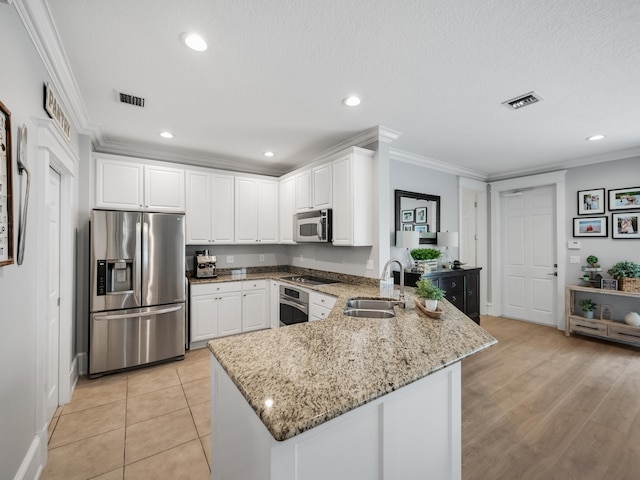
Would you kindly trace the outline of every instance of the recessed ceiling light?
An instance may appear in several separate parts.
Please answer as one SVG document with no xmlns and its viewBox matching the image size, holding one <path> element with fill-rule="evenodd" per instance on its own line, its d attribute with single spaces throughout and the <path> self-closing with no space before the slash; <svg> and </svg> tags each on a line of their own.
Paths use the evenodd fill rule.
<svg viewBox="0 0 640 480">
<path fill-rule="evenodd" d="M 586 139 L 586 140 L 590 141 L 594 141 L 601 140 L 605 138 L 605 135 L 600 134 L 596 134 L 596 135 L 591 136 Z"/>
<path fill-rule="evenodd" d="M 264 156 L 269 157 L 273 157 L 275 155 L 274 152 L 269 151 L 265 151 L 267 152 L 264 152 Z"/>
<path fill-rule="evenodd" d="M 196 51 L 201 52 L 207 50 L 208 47 L 207 43 L 203 37 L 196 33 L 184 33 L 181 38 L 183 42 L 190 48 Z"/>
<path fill-rule="evenodd" d="M 161 133 L 160 131 L 160 136 L 166 139 L 170 139 L 174 138 L 174 136 L 171 132 L 167 131 L 162 131 Z"/>
<path fill-rule="evenodd" d="M 354 106 L 358 106 L 361 102 L 360 98 L 354 95 L 352 95 L 343 99 L 342 102 L 344 105 L 352 107 Z"/>
</svg>

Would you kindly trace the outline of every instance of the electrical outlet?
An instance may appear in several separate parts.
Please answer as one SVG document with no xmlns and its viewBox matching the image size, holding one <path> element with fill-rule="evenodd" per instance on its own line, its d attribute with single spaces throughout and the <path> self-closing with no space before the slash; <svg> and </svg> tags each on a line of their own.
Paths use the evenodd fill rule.
<svg viewBox="0 0 640 480">
<path fill-rule="evenodd" d="M 577 264 L 581 263 L 581 257 L 579 256 L 570 256 L 570 264 Z"/>
<path fill-rule="evenodd" d="M 300 256 L 300 262 L 303 263 L 304 263 L 304 258 L 302 254 Z"/>
<path fill-rule="evenodd" d="M 261 254 L 259 257 L 259 261 L 262 262 L 264 262 L 265 258 L 264 255 Z"/>
<path fill-rule="evenodd" d="M 373 270 L 374 266 L 373 261 L 374 260 L 371 259 L 367 260 L 366 267 L 367 270 Z"/>
<path fill-rule="evenodd" d="M 234 262 L 234 256 L 227 256 L 226 259 L 226 263 L 229 264 L 235 263 Z"/>
</svg>

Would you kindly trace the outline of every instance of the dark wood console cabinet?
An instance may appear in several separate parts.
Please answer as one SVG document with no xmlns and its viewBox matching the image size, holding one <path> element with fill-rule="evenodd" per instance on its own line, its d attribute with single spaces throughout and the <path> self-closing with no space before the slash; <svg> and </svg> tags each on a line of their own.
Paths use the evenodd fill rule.
<svg viewBox="0 0 640 480">
<path fill-rule="evenodd" d="M 451 303 L 468 316 L 476 323 L 480 325 L 480 272 L 481 268 L 463 268 L 458 270 L 439 270 L 425 274 L 410 272 L 405 272 L 405 285 L 415 287 L 418 281 L 423 276 L 429 279 L 437 286 L 445 291 L 445 298 Z M 399 285 L 400 272 L 394 270 L 394 283 Z"/>
</svg>

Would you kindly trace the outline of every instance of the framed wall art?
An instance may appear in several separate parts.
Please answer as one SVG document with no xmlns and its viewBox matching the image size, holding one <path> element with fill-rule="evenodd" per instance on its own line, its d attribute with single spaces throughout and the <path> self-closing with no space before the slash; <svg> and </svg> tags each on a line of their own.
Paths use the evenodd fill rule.
<svg viewBox="0 0 640 480">
<path fill-rule="evenodd" d="M 415 209 L 415 223 L 426 223 L 427 221 L 427 207 L 420 207 Z"/>
<path fill-rule="evenodd" d="M 614 210 L 640 209 L 640 187 L 631 187 L 627 188 L 609 190 L 608 208 L 613 211 Z"/>
<path fill-rule="evenodd" d="M 586 217 L 574 218 L 573 231 L 573 237 L 608 237 L 607 222 L 607 217 L 603 216 L 604 217 Z"/>
<path fill-rule="evenodd" d="M 402 223 L 414 222 L 414 211 L 413 209 L 411 210 L 402 210 Z"/>
<path fill-rule="evenodd" d="M 600 313 L 600 319 L 603 320 L 613 320 L 613 313 L 614 309 L 613 305 L 602 304 L 601 306 Z"/>
<path fill-rule="evenodd" d="M 640 238 L 640 234 L 638 230 L 638 226 L 640 217 L 640 212 L 627 212 L 623 213 L 612 213 L 612 238 L 619 239 L 636 239 Z"/>
<path fill-rule="evenodd" d="M 605 214 L 605 191 L 604 187 L 599 189 L 577 191 L 578 199 L 578 215 L 584 215 Z"/>
<path fill-rule="evenodd" d="M 601 289 L 606 290 L 618 290 L 618 281 L 615 279 L 601 279 Z"/>
<path fill-rule="evenodd" d="M 12 164 L 11 151 L 12 153 L 10 112 L 1 101 L 0 104 L 0 266 L 10 265 L 14 263 L 13 254 L 13 227 L 12 180 Z"/>
</svg>

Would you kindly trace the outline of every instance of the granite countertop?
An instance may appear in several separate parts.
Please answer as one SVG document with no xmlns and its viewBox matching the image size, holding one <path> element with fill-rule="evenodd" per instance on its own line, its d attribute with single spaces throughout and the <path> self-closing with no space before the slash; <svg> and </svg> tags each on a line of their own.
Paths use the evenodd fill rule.
<svg viewBox="0 0 640 480">
<path fill-rule="evenodd" d="M 343 314 L 346 299 L 353 297 L 379 297 L 379 289 L 370 282 L 357 283 L 340 283 L 306 288 L 339 297 L 328 319 L 210 340 L 207 346 L 276 440 L 283 441 L 457 362 L 496 343 L 493 337 L 445 300 L 441 301 L 445 312 L 440 319 L 431 319 L 415 308 L 413 288 L 406 288 L 406 310 L 396 306 L 396 318 L 378 319 L 348 317 Z M 292 274 L 284 272 L 250 274 L 255 278 L 278 278 Z"/>
</svg>

